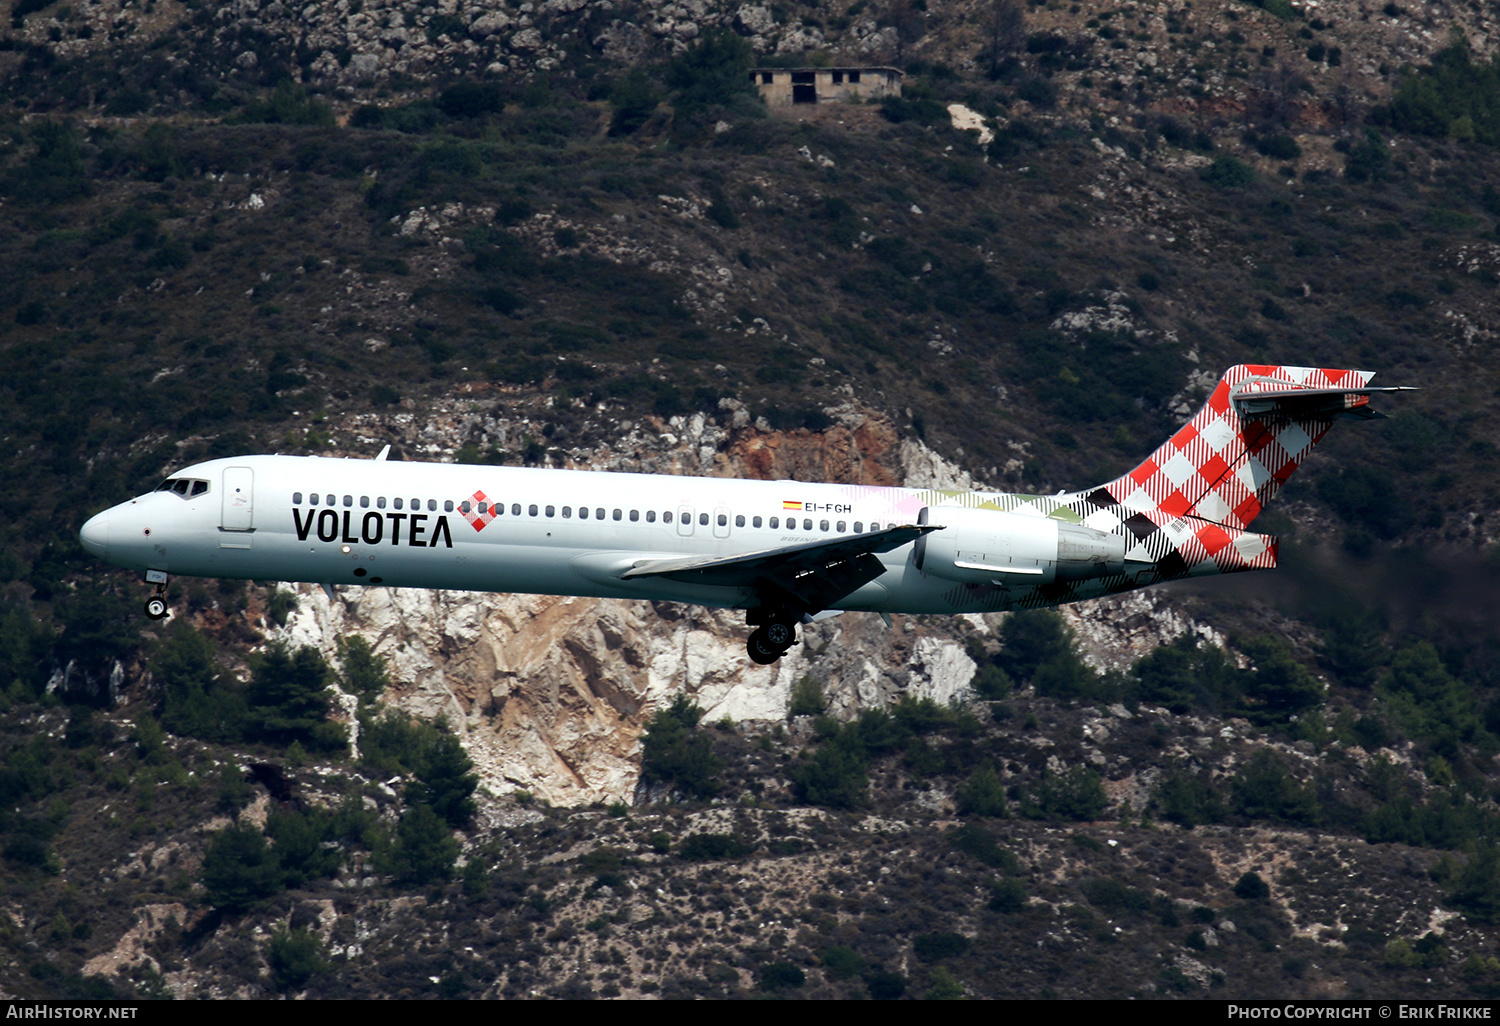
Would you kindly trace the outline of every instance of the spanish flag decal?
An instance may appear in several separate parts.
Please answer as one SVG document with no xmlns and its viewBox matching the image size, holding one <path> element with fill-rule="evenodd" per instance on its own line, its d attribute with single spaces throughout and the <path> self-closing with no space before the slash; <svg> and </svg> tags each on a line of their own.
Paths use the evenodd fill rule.
<svg viewBox="0 0 1500 1026">
<path fill-rule="evenodd" d="M 803 503 L 799 501 L 788 501 L 784 500 L 783 505 L 783 510 L 788 510 L 801 511 L 803 507 Z"/>
</svg>

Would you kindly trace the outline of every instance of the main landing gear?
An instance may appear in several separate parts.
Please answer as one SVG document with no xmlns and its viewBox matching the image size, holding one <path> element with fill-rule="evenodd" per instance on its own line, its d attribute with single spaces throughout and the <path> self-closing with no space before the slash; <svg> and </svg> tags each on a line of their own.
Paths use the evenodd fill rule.
<svg viewBox="0 0 1500 1026">
<path fill-rule="evenodd" d="M 767 665 L 776 662 L 796 641 L 796 633 L 791 617 L 779 614 L 772 617 L 752 632 L 747 642 L 747 649 L 751 660 L 760 665 Z"/>
<path fill-rule="evenodd" d="M 162 620 L 168 615 L 168 607 L 166 597 L 168 576 L 164 571 L 146 571 L 146 582 L 155 584 L 155 592 L 146 602 L 144 608 L 146 616 L 153 620 Z"/>
</svg>

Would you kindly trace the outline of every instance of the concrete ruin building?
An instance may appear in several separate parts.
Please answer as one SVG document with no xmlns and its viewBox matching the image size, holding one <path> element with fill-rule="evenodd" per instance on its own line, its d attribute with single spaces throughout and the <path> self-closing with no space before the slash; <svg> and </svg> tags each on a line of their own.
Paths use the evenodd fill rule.
<svg viewBox="0 0 1500 1026">
<path fill-rule="evenodd" d="M 751 79 L 757 86 L 767 106 L 773 108 L 798 104 L 878 101 L 887 96 L 899 96 L 903 71 L 889 67 L 834 67 L 830 68 L 757 68 L 750 71 Z"/>
</svg>

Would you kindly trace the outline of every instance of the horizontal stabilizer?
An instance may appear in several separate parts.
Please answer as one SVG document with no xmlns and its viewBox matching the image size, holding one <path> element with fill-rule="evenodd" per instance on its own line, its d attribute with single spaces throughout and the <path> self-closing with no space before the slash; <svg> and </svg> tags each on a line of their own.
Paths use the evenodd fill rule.
<svg viewBox="0 0 1500 1026">
<path fill-rule="evenodd" d="M 1240 383 L 1231 390 L 1230 398 L 1237 411 L 1248 419 L 1275 415 L 1290 416 L 1345 415 L 1368 419 L 1378 419 L 1384 416 L 1369 407 L 1371 394 L 1401 392 L 1418 390 L 1411 386 L 1360 387 L 1350 389 L 1295 386 L 1279 379 L 1253 378 Z"/>
</svg>

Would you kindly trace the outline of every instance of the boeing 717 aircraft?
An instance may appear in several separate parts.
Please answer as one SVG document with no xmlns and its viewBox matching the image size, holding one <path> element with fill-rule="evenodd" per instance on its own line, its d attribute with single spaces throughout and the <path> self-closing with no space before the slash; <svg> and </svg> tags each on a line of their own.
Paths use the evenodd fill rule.
<svg viewBox="0 0 1500 1026">
<path fill-rule="evenodd" d="M 165 618 L 168 575 L 290 581 L 334 585 L 439 588 L 685 602 L 746 611 L 750 659 L 773 663 L 796 642 L 796 625 L 839 612 L 960 613 L 1046 607 L 1177 579 L 1276 566 L 1276 540 L 1246 528 L 1340 416 L 1379 417 L 1369 406 L 1371 393 L 1405 390 L 1369 387 L 1373 372 L 1241 364 L 1226 372 L 1201 410 L 1143 463 L 1120 478 L 1086 490 L 1049 496 L 418 463 L 372 460 L 262 455 L 213 460 L 184 468 L 153 491 L 95 515 L 81 528 L 81 542 L 92 555 L 144 573 L 156 590 L 145 606 L 148 617 Z"/>
</svg>

